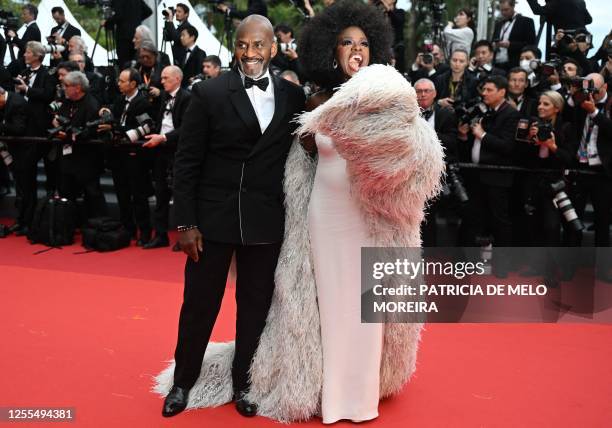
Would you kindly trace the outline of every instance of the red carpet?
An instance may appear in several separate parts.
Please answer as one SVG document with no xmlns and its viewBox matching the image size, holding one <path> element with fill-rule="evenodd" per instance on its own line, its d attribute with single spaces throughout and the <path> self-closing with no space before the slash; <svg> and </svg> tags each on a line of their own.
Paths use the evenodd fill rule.
<svg viewBox="0 0 612 428">
<path fill-rule="evenodd" d="M 0 407 L 75 407 L 77 420 L 69 426 L 90 427 L 251 427 L 280 426 L 264 418 L 244 419 L 231 406 L 186 412 L 171 419 L 161 418 L 162 399 L 150 392 L 152 377 L 162 369 L 174 350 L 178 316 L 182 295 L 182 268 L 184 257 L 167 249 L 144 251 L 135 247 L 108 254 L 72 254 L 83 249 L 76 245 L 34 256 L 33 252 L 43 247 L 30 245 L 22 238 L 10 237 L 0 241 L 0 324 L 2 328 L 2 387 L 0 391 Z M 363 426 L 405 427 L 609 427 L 612 416 L 612 325 L 428 325 L 423 337 L 417 374 L 402 394 L 380 404 L 380 418 Z M 217 341 L 231 339 L 233 331 L 234 294 L 228 291 L 214 337 Z M 321 426 L 319 419 L 301 426 Z M 21 423 L 16 426 L 41 426 L 41 423 Z"/>
</svg>

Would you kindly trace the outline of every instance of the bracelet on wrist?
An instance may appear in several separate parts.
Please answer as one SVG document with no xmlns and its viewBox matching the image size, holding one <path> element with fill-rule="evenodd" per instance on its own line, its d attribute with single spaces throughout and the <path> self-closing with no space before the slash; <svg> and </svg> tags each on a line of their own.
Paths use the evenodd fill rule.
<svg viewBox="0 0 612 428">
<path fill-rule="evenodd" d="M 197 226 L 193 225 L 182 225 L 177 227 L 177 231 L 180 232 L 185 232 L 190 230 L 197 229 Z"/>
</svg>

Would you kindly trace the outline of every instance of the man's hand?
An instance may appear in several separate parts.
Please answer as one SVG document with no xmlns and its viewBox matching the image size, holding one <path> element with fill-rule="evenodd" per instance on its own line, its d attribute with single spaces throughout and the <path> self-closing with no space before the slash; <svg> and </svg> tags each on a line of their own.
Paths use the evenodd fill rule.
<svg viewBox="0 0 612 428">
<path fill-rule="evenodd" d="M 284 51 L 284 55 L 291 61 L 295 60 L 298 58 L 298 54 L 297 53 L 294 49 L 288 48 Z"/>
<path fill-rule="evenodd" d="M 196 228 L 181 232 L 179 232 L 179 242 L 180 246 L 184 253 L 188 256 L 195 262 L 199 262 L 199 253 L 203 251 L 203 241 L 202 236 L 199 230 Z"/>
<path fill-rule="evenodd" d="M 164 10 L 167 12 L 167 15 L 164 15 L 165 20 L 168 22 L 172 22 L 174 18 L 174 14 L 172 10 L 169 8 Z"/>
<path fill-rule="evenodd" d="M 217 5 L 217 9 L 223 13 L 226 13 L 229 9 L 230 8 L 226 5 L 222 3 Z"/>
<path fill-rule="evenodd" d="M 452 108 L 454 104 L 453 105 L 454 101 L 453 98 L 449 97 L 445 98 L 443 98 L 439 100 L 438 99 L 438 104 L 442 107 L 448 108 Z"/>
<path fill-rule="evenodd" d="M 496 45 L 497 47 L 502 48 L 509 48 L 510 44 L 510 42 L 506 40 L 501 40 L 496 43 Z"/>
<path fill-rule="evenodd" d="M 478 121 L 478 122 L 473 125 L 471 127 L 474 137 L 478 139 L 482 139 L 482 138 L 485 133 L 485 132 L 481 124 L 481 120 Z"/>
<path fill-rule="evenodd" d="M 62 58 L 62 54 L 60 52 L 54 51 L 54 53 L 53 51 L 51 55 L 52 57 L 52 58 L 57 60 Z"/>
<path fill-rule="evenodd" d="M 550 85 L 555 85 L 560 83 L 560 78 L 558 73 L 557 70 L 554 70 L 553 74 L 550 75 L 547 79 Z"/>
<path fill-rule="evenodd" d="M 466 124 L 460 124 L 458 127 L 458 133 L 461 140 L 466 140 L 470 129 L 469 124 L 465 123 Z"/>
<path fill-rule="evenodd" d="M 592 94 L 589 94 L 589 99 L 586 100 L 581 103 L 581 108 L 582 108 L 589 114 L 590 114 L 594 113 L 597 109 Z"/>
<path fill-rule="evenodd" d="M 15 79 L 19 81 L 19 83 L 17 84 L 15 84 L 15 90 L 19 92 L 26 92 L 28 88 L 23 79 L 23 77 L 19 76 Z"/>
<path fill-rule="evenodd" d="M 15 38 L 16 36 L 16 34 L 14 30 L 10 29 L 8 29 L 6 35 L 10 38 Z"/>
<path fill-rule="evenodd" d="M 148 148 L 152 148 L 157 146 L 163 143 L 167 140 L 165 136 L 160 134 L 149 134 L 151 135 L 146 135 L 145 138 L 148 141 L 143 144 L 143 147 Z"/>
<path fill-rule="evenodd" d="M 161 93 L 160 89 L 152 86 L 150 87 L 149 88 L 149 95 L 155 98 L 159 97 Z"/>
</svg>

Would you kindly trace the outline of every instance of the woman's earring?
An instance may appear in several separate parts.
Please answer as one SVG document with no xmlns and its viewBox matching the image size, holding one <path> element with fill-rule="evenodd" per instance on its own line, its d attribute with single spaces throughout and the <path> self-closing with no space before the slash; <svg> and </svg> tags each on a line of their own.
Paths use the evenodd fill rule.
<svg viewBox="0 0 612 428">
<path fill-rule="evenodd" d="M 334 59 L 332 65 L 333 69 L 337 69 L 338 65 L 337 61 L 335 60 L 337 59 Z"/>
</svg>

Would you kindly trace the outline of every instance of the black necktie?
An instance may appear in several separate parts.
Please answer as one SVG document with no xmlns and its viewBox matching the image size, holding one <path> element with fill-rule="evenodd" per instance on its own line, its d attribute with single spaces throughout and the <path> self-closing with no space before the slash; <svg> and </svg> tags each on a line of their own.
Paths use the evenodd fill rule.
<svg viewBox="0 0 612 428">
<path fill-rule="evenodd" d="M 246 89 L 248 89 L 255 85 L 256 86 L 258 86 L 261 90 L 265 92 L 267 88 L 269 83 L 269 79 L 266 77 L 256 80 L 253 79 L 245 75 L 245 79 L 244 84 Z"/>
<path fill-rule="evenodd" d="M 433 114 L 433 109 L 429 108 L 431 109 L 423 110 L 423 116 L 425 119 L 425 120 L 429 121 Z"/>
</svg>

